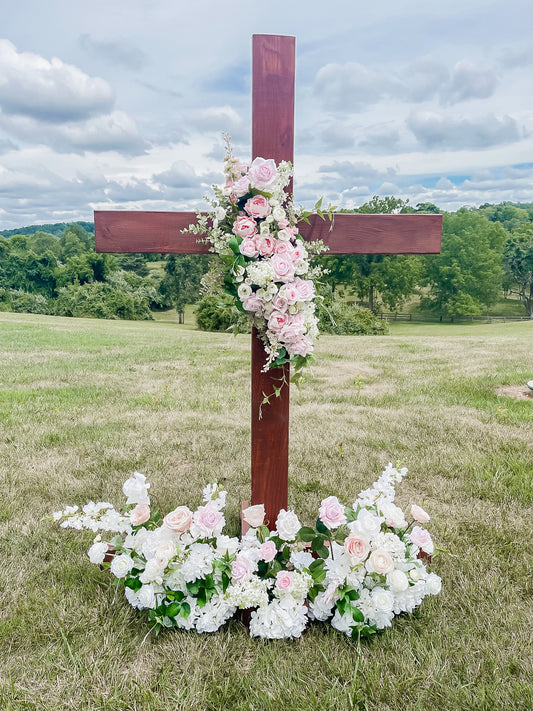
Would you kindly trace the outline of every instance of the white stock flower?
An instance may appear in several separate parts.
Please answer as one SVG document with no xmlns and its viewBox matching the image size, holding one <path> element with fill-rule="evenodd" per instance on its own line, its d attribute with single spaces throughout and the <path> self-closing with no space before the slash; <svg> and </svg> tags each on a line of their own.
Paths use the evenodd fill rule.
<svg viewBox="0 0 533 711">
<path fill-rule="evenodd" d="M 146 483 L 146 477 L 138 472 L 134 472 L 134 475 L 127 480 L 123 485 L 123 492 L 127 498 L 126 505 L 134 504 L 149 504 L 150 500 L 148 495 L 148 491 L 150 484 Z"/>
</svg>

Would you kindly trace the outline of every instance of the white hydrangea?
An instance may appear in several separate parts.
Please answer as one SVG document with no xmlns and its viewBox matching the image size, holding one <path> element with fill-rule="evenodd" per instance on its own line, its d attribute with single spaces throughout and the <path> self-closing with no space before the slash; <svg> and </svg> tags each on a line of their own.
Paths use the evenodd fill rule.
<svg viewBox="0 0 533 711">
<path fill-rule="evenodd" d="M 229 587 L 227 592 L 229 604 L 233 605 L 235 608 L 244 609 L 259 607 L 263 607 L 268 605 L 269 599 L 268 591 L 273 587 L 273 581 L 265 580 L 259 578 L 254 575 L 248 579 L 239 583 L 233 584 Z"/>
<path fill-rule="evenodd" d="M 252 612 L 250 624 L 250 635 L 270 639 L 296 638 L 300 637 L 307 623 L 307 607 L 295 601 L 288 595 L 280 600 L 275 599 L 269 604 Z"/>
<path fill-rule="evenodd" d="M 188 555 L 182 566 L 182 574 L 185 581 L 188 582 L 203 578 L 212 572 L 213 568 L 213 563 L 215 559 L 215 554 L 212 548 L 209 544 L 201 543 L 195 543 L 190 546 Z"/>
</svg>

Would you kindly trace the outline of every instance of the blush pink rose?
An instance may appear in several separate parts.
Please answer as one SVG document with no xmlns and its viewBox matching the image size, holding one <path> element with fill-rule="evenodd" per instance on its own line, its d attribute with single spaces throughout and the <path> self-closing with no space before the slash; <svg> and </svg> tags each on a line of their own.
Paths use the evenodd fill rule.
<svg viewBox="0 0 533 711">
<path fill-rule="evenodd" d="M 248 507 L 242 511 L 242 515 L 245 522 L 251 527 L 256 528 L 262 525 L 264 521 L 265 515 L 265 508 L 263 504 L 259 504 Z"/>
<path fill-rule="evenodd" d="M 275 246 L 275 250 L 276 254 L 286 254 L 291 257 L 291 260 L 294 261 L 292 257 L 294 249 L 290 242 L 284 242 L 277 239 Z"/>
<path fill-rule="evenodd" d="M 293 577 L 291 572 L 287 571 L 279 571 L 276 576 L 276 585 L 278 589 L 285 592 L 289 592 L 292 590 L 293 582 Z"/>
<path fill-rule="evenodd" d="M 263 561 L 267 562 L 271 562 L 275 558 L 277 551 L 276 547 L 273 541 L 269 540 L 262 544 L 259 550 L 260 557 Z"/>
<path fill-rule="evenodd" d="M 280 339 L 284 342 L 292 342 L 300 338 L 303 334 L 305 327 L 299 324 L 291 322 L 283 328 L 280 332 Z"/>
<path fill-rule="evenodd" d="M 293 355 L 300 355 L 303 357 L 313 352 L 313 346 L 309 338 L 305 335 L 287 345 L 289 352 Z"/>
<path fill-rule="evenodd" d="M 294 276 L 295 270 L 294 265 L 288 255 L 280 254 L 275 254 L 270 258 L 270 263 L 273 269 L 277 281 L 282 281 L 286 282 L 291 280 Z"/>
<path fill-rule="evenodd" d="M 287 310 L 289 304 L 287 299 L 280 293 L 270 301 L 275 310 L 283 312 Z"/>
<path fill-rule="evenodd" d="M 330 496 L 322 501 L 319 511 L 319 517 L 322 522 L 329 530 L 337 528 L 347 522 L 345 511 L 345 507 L 341 504 L 335 496 Z"/>
<path fill-rule="evenodd" d="M 272 210 L 267 198 L 261 195 L 256 195 L 248 200 L 245 205 L 244 208 L 248 215 L 256 219 L 265 218 Z"/>
<path fill-rule="evenodd" d="M 233 185 L 233 194 L 238 198 L 242 197 L 248 193 L 250 187 L 250 183 L 248 175 L 246 175 L 237 180 Z"/>
<path fill-rule="evenodd" d="M 297 291 L 298 295 L 298 300 L 303 301 L 311 301 L 315 295 L 315 288 L 313 282 L 310 280 L 303 280 L 299 278 L 295 280 L 294 285 Z"/>
<path fill-rule="evenodd" d="M 383 575 L 391 572 L 394 568 L 394 563 L 389 553 L 384 550 L 376 550 L 371 553 L 369 560 L 370 565 L 373 571 Z"/>
<path fill-rule="evenodd" d="M 339 583 L 333 580 L 328 586 L 324 594 L 323 600 L 325 605 L 329 606 L 333 603 L 335 599 L 337 599 L 336 591 L 338 587 Z"/>
<path fill-rule="evenodd" d="M 253 218 L 245 216 L 239 216 L 235 221 L 232 228 L 233 233 L 243 238 L 249 238 L 257 233 L 257 226 L 255 221 Z"/>
<path fill-rule="evenodd" d="M 258 256 L 258 251 L 256 243 L 254 239 L 249 238 L 245 238 L 239 245 L 239 250 L 244 256 L 252 258 Z"/>
<path fill-rule="evenodd" d="M 280 229 L 284 229 L 288 227 L 289 227 L 289 221 L 286 219 L 280 219 L 282 220 L 278 220 L 277 223 L 280 228 Z"/>
<path fill-rule="evenodd" d="M 173 511 L 166 515 L 163 520 L 164 525 L 172 531 L 176 533 L 182 533 L 188 530 L 192 522 L 193 515 L 187 506 L 179 506 Z"/>
<path fill-rule="evenodd" d="M 415 526 L 410 533 L 409 536 L 413 544 L 414 544 L 427 554 L 430 555 L 434 552 L 434 545 L 432 541 L 431 537 L 428 531 L 418 526 Z"/>
<path fill-rule="evenodd" d="M 307 251 L 301 242 L 299 242 L 293 247 L 292 256 L 294 261 L 296 262 L 307 258 Z"/>
<path fill-rule="evenodd" d="M 290 306 L 294 304 L 299 300 L 299 292 L 294 283 L 290 283 L 282 287 L 282 292 L 283 296 L 287 301 Z"/>
<path fill-rule="evenodd" d="M 255 312 L 263 310 L 264 305 L 264 301 L 253 292 L 251 295 L 245 298 L 242 302 L 243 308 L 247 311 Z"/>
<path fill-rule="evenodd" d="M 426 524 L 430 521 L 430 517 L 424 509 L 414 503 L 411 507 L 410 511 L 415 521 L 422 524 Z"/>
<path fill-rule="evenodd" d="M 214 502 L 210 501 L 204 506 L 200 506 L 193 515 L 193 521 L 200 531 L 206 537 L 212 537 L 216 531 L 217 535 L 222 529 L 224 521 L 224 516 L 216 507 Z"/>
<path fill-rule="evenodd" d="M 277 184 L 279 176 L 274 159 L 265 159 L 258 157 L 255 158 L 250 167 L 248 176 L 250 181 L 251 186 L 259 190 L 264 190 L 267 192 Z"/>
<path fill-rule="evenodd" d="M 257 239 L 257 245 L 260 256 L 269 257 L 274 253 L 276 240 L 272 236 L 265 235 Z"/>
<path fill-rule="evenodd" d="M 268 329 L 275 333 L 279 333 L 288 322 L 288 314 L 278 311 L 273 311 L 270 315 L 268 321 Z"/>
<path fill-rule="evenodd" d="M 254 570 L 254 566 L 248 557 L 242 553 L 237 554 L 235 561 L 232 564 L 232 580 L 237 583 L 242 582 L 250 578 Z"/>
<path fill-rule="evenodd" d="M 366 559 L 370 551 L 370 545 L 367 539 L 360 535 L 355 534 L 351 534 L 344 540 L 344 549 L 347 555 L 351 558 L 353 562 L 361 562 Z"/>
<path fill-rule="evenodd" d="M 150 509 L 149 505 L 145 504 L 137 504 L 134 509 L 130 511 L 130 522 L 132 526 L 138 526 L 147 521 L 150 517 Z"/>
</svg>

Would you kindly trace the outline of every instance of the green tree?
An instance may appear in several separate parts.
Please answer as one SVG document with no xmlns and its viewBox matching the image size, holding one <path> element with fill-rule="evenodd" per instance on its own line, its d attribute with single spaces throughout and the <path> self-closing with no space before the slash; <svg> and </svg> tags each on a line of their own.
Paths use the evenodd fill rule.
<svg viewBox="0 0 533 711">
<path fill-rule="evenodd" d="M 337 284 L 343 284 L 361 299 L 367 301 L 370 309 L 374 312 L 376 305 L 377 294 L 389 309 L 395 309 L 409 296 L 414 292 L 420 276 L 422 263 L 420 257 L 403 255 L 383 255 L 368 254 L 364 255 L 355 255 L 322 257 L 322 265 L 331 272 L 325 279 L 334 289 Z M 413 211 L 404 200 L 390 196 L 380 197 L 375 195 L 370 201 L 358 208 L 357 213 L 374 214 L 389 214 L 408 213 Z"/>
<path fill-rule="evenodd" d="M 503 273 L 503 249 L 506 233 L 501 224 L 491 221 L 479 212 L 461 208 L 456 214 L 444 214 L 441 254 L 425 257 L 426 270 L 425 281 L 429 287 L 429 295 L 422 301 L 422 305 L 449 315 L 473 315 L 481 313 L 484 306 L 490 306 L 496 302 L 501 292 Z"/>
<path fill-rule="evenodd" d="M 510 293 L 517 294 L 524 305 L 529 318 L 533 318 L 533 225 L 532 223 L 514 229 L 511 236 L 506 242 L 504 250 L 504 265 L 509 276 L 511 285 L 509 289 Z"/>
<path fill-rule="evenodd" d="M 174 307 L 178 313 L 179 323 L 183 323 L 185 305 L 198 302 L 201 279 L 208 269 L 209 257 L 202 255 L 167 255 L 165 262 L 165 275 L 160 286 L 161 293 Z"/>
<path fill-rule="evenodd" d="M 54 254 L 59 259 L 61 252 L 61 245 L 59 239 L 55 236 L 49 233 L 38 231 L 28 237 L 28 248 L 37 254 L 42 254 L 48 251 Z"/>
<path fill-rule="evenodd" d="M 529 223 L 531 218 L 529 212 L 525 209 L 519 206 L 509 202 L 505 202 L 495 205 L 485 204 L 479 208 L 480 212 L 486 216 L 491 221 L 501 223 L 507 231 L 511 231 L 522 225 Z"/>
</svg>

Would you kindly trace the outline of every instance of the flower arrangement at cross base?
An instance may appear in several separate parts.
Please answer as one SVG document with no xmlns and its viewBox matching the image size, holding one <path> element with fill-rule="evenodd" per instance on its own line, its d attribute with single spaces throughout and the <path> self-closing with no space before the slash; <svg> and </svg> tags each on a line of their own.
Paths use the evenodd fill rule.
<svg viewBox="0 0 533 711">
<path fill-rule="evenodd" d="M 303 368 L 311 362 L 314 344 L 318 335 L 318 320 L 315 314 L 317 295 L 314 280 L 323 273 L 319 266 L 311 267 L 311 258 L 327 249 L 321 241 L 305 242 L 298 232 L 297 220 L 306 220 L 314 212 L 324 219 L 326 213 L 332 218 L 333 205 L 322 211 L 320 200 L 312 212 L 296 209 L 286 190 L 292 175 L 292 166 L 284 161 L 277 166 L 273 159 L 255 158 L 250 165 L 237 160 L 233 155 L 229 137 L 225 136 L 227 152 L 224 162 L 226 182 L 223 187 L 213 186 L 214 197 L 205 197 L 212 209 L 207 213 L 197 212 L 197 223 L 190 225 L 184 232 L 202 235 L 209 242 L 211 251 L 219 255 L 223 263 L 222 289 L 232 297 L 236 309 L 247 314 L 264 345 L 266 358 L 263 370 L 290 364 L 294 367 L 293 381 L 298 382 Z"/>
<path fill-rule="evenodd" d="M 322 500 L 315 527 L 303 527 L 294 511 L 281 510 L 272 532 L 264 524 L 264 505 L 254 505 L 242 512 L 250 528 L 241 538 L 224 535 L 226 492 L 214 483 L 203 490 L 203 503 L 193 511 L 183 504 L 166 515 L 150 507 L 149 484 L 143 474 L 136 473 L 123 484 L 127 504 L 122 514 L 107 502 L 90 502 L 81 508 L 70 506 L 52 515 L 63 528 L 88 529 L 98 534 L 88 552 L 91 562 L 111 571 L 115 584 L 123 587 L 129 605 L 148 612 L 148 622 L 157 630 L 175 627 L 204 633 L 216 631 L 239 610 L 251 610 L 249 629 L 251 636 L 273 639 L 300 637 L 309 620 L 330 621 L 333 627 L 356 639 L 390 626 L 395 615 L 412 612 L 426 596 L 439 593 L 442 580 L 428 570 L 422 556 L 430 556 L 435 548 L 428 530 L 421 527 L 431 519 L 420 506 L 412 505 L 410 523 L 394 501 L 396 485 L 408 471 L 389 465 L 372 487 L 360 493 L 351 507 L 342 505 L 334 495 Z M 103 530 L 116 534 L 107 540 L 101 539 Z"/>
</svg>

